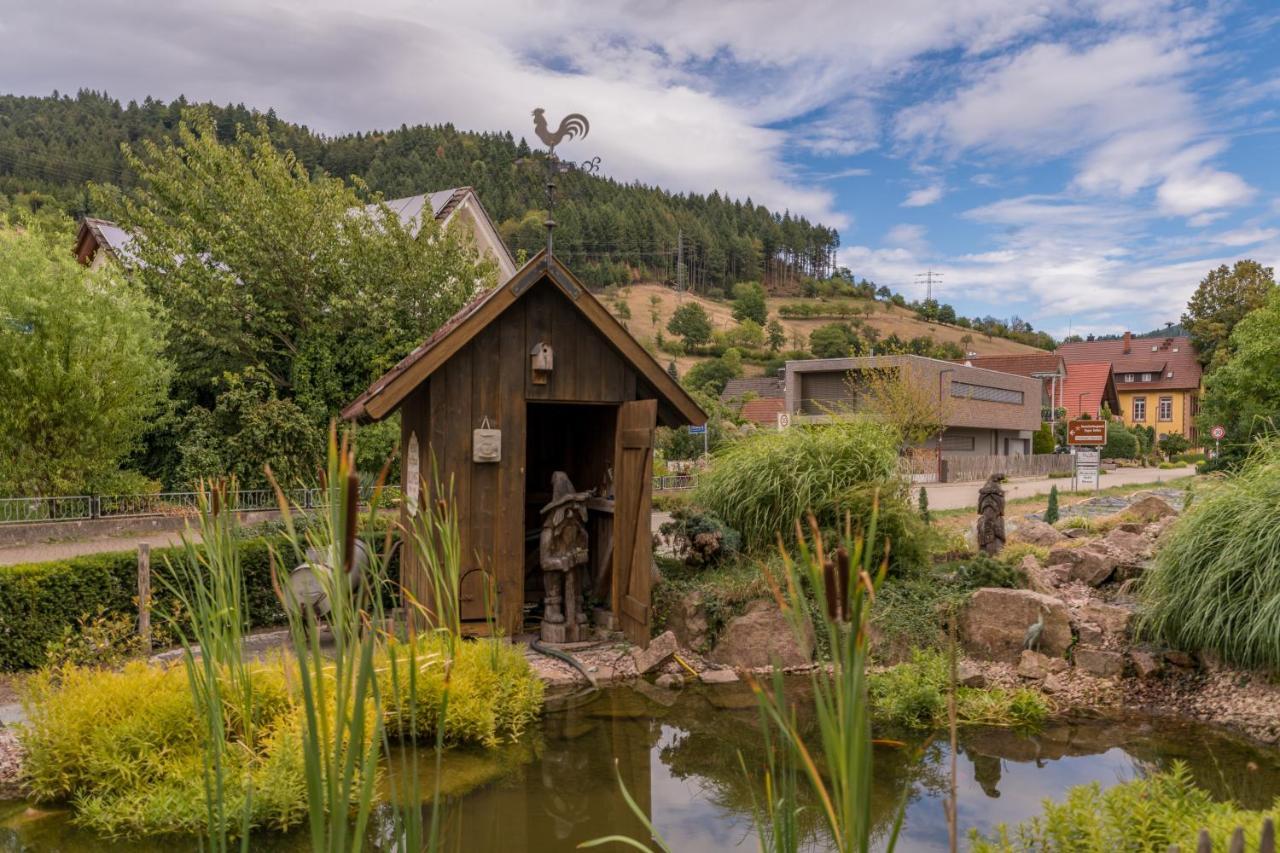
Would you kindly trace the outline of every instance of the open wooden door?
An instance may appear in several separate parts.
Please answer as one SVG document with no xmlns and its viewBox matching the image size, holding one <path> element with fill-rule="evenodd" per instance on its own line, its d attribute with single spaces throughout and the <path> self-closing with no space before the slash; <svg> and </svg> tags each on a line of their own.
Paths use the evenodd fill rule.
<svg viewBox="0 0 1280 853">
<path fill-rule="evenodd" d="M 650 516 L 653 462 L 657 401 L 651 399 L 623 403 L 619 406 L 615 439 L 614 487 L 615 498 L 612 609 L 628 639 L 645 648 L 649 642 L 652 575 L 652 540 Z"/>
</svg>

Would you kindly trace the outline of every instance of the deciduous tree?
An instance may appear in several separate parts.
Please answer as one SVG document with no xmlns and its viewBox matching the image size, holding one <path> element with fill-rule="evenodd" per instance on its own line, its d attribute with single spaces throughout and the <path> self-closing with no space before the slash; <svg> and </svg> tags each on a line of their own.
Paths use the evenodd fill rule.
<svg viewBox="0 0 1280 853">
<path fill-rule="evenodd" d="M 1263 266 L 1252 260 L 1239 260 L 1230 268 L 1224 264 L 1209 272 L 1199 285 L 1187 305 L 1187 311 L 1182 316 L 1182 322 L 1197 349 L 1201 363 L 1212 369 L 1219 367 L 1226 361 L 1229 354 L 1225 347 L 1236 325 L 1250 312 L 1264 304 L 1276 288 L 1273 268 Z"/>
</svg>

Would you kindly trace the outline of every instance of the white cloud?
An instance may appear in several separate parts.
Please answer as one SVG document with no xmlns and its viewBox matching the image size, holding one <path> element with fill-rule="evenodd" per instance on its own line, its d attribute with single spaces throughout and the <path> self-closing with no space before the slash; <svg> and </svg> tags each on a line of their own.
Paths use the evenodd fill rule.
<svg viewBox="0 0 1280 853">
<path fill-rule="evenodd" d="M 1280 229 L 1274 228 L 1262 228 L 1252 227 L 1238 229 L 1213 235 L 1207 239 L 1217 244 L 1235 247 L 1250 246 L 1275 240 L 1280 234 Z"/>
<path fill-rule="evenodd" d="M 931 205 L 942 199 L 944 192 L 944 187 L 940 184 L 932 184 L 925 187 L 914 190 L 908 194 L 900 206 L 905 207 L 921 207 Z"/>
<path fill-rule="evenodd" d="M 906 249 L 917 255 L 925 253 L 928 248 L 927 237 L 927 230 L 923 225 L 902 223 L 894 226 L 887 231 L 882 242 L 887 246 Z"/>
</svg>

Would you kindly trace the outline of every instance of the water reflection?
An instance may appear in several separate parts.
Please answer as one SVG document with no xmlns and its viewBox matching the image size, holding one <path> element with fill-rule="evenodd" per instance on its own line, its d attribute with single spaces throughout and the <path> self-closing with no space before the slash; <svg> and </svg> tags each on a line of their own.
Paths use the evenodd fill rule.
<svg viewBox="0 0 1280 853">
<path fill-rule="evenodd" d="M 761 737 L 753 698 L 743 686 L 675 694 L 656 691 L 607 690 L 593 701 L 547 714 L 535 738 L 498 752 L 455 752 L 447 759 L 443 780 L 447 849 L 472 853 L 547 853 L 572 850 L 582 841 L 615 833 L 645 839 L 645 827 L 628 808 L 618 789 L 618 777 L 674 850 L 684 853 L 757 849 L 749 806 L 760 785 Z M 1203 727 L 1134 720 L 1057 722 L 1028 737 L 997 729 L 971 729 L 961 734 L 959 825 L 984 830 L 1037 815 L 1045 798 L 1060 798 L 1069 786 L 1094 781 L 1107 786 L 1187 760 L 1197 782 L 1219 799 L 1232 798 L 1251 808 L 1268 807 L 1280 791 L 1280 760 L 1276 751 L 1258 748 Z M 873 815 L 883 829 L 892 818 L 903 789 L 911 791 L 901 851 L 933 851 L 947 848 L 942 806 L 949 755 L 945 739 L 929 741 L 916 737 L 904 748 L 877 748 Z M 198 849 L 189 839 L 108 845 L 71 827 L 65 812 L 27 814 L 25 804 L 0 804 L 0 852 L 118 850 L 175 852 Z M 297 851 L 306 849 L 306 838 L 295 835 L 255 838 L 254 850 Z M 372 849 L 388 850 L 393 810 L 382 809 L 369 837 Z M 811 847 L 821 851 L 829 846 L 814 807 L 805 811 Z M 433 755 L 409 753 L 392 757 L 392 771 L 402 758 L 419 761 L 426 786 L 432 785 Z"/>
</svg>

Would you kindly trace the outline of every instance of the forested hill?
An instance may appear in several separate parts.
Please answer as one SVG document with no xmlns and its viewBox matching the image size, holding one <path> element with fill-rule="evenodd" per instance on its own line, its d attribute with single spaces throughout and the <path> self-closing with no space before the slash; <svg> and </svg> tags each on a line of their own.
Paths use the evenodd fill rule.
<svg viewBox="0 0 1280 853">
<path fill-rule="evenodd" d="M 586 280 L 596 284 L 622 283 L 636 270 L 648 278 L 674 279 L 678 237 L 682 233 L 688 283 L 701 291 L 724 289 L 735 282 L 755 280 L 778 292 L 793 290 L 806 277 L 824 278 L 832 272 L 839 236 L 836 230 L 716 192 L 706 195 L 672 193 L 657 188 L 570 171 L 561 178 L 556 248 Z M 331 137 L 242 106 L 208 106 L 223 137 L 232 138 L 236 124 L 249 125 L 261 117 L 281 147 L 291 149 L 307 165 L 341 177 L 360 176 L 372 190 L 391 198 L 462 185 L 473 185 L 513 251 L 534 252 L 544 244 L 544 162 L 510 134 L 460 131 L 451 125 L 425 125 Z M 32 193 L 51 196 L 72 215 L 94 214 L 84 185 L 88 180 L 129 185 L 133 179 L 120 153 L 120 144 L 172 135 L 188 102 L 147 100 L 124 105 L 104 94 L 83 90 L 75 96 L 24 97 L 0 95 L 0 206 Z"/>
</svg>

